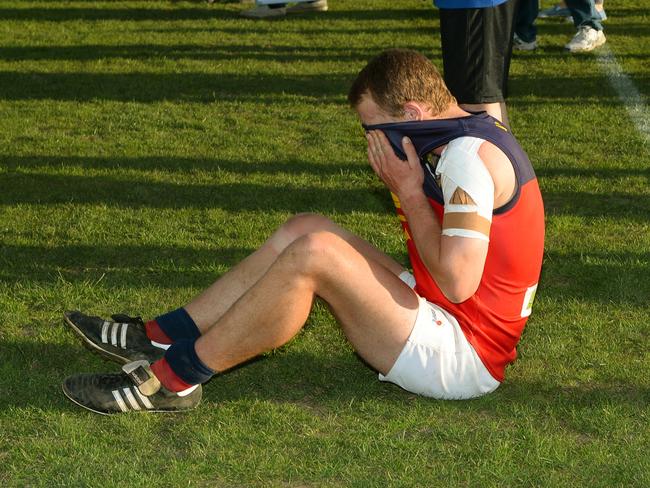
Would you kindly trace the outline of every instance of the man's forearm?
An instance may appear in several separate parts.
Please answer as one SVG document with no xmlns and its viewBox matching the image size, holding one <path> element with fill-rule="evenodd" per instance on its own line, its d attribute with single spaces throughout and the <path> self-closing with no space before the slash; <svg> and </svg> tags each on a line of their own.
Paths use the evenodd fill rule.
<svg viewBox="0 0 650 488">
<path fill-rule="evenodd" d="M 431 275 L 443 292 L 450 278 L 444 271 L 443 263 L 441 261 L 441 237 L 442 227 L 431 206 L 423 192 L 416 192 L 400 199 L 401 208 L 405 215 L 408 223 L 411 236 L 416 246 L 419 255 Z"/>
</svg>

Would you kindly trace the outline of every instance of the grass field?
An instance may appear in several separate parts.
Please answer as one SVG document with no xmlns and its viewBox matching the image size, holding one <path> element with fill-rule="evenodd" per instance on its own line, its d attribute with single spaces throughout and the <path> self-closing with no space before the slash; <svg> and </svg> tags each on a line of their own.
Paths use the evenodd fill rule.
<svg viewBox="0 0 650 488">
<path fill-rule="evenodd" d="M 326 214 L 405 262 L 401 233 L 389 197 L 367 165 L 361 129 L 344 101 L 348 84 L 367 59 L 386 47 L 414 47 L 439 62 L 438 16 L 428 1 L 330 0 L 331 12 L 270 21 L 240 20 L 238 3 L 207 4 L 196 2 L 0 1 L 0 486 L 112 486 L 305 486 L 650 487 L 650 143 L 634 124 L 596 54 L 569 56 L 562 51 L 574 28 L 561 21 L 539 21 L 541 49 L 513 57 L 509 105 L 513 129 L 535 164 L 546 202 L 547 238 L 544 268 L 535 309 L 505 383 L 491 396 L 468 402 L 443 402 L 420 398 L 376 380 L 375 374 L 355 356 L 323 305 L 318 305 L 305 330 L 288 346 L 208 383 L 199 409 L 186 414 L 99 417 L 74 406 L 60 392 L 61 379 L 75 372 L 116 370 L 116 366 L 87 351 L 61 323 L 62 311 L 75 308 L 102 315 L 122 311 L 150 317 L 183 304 L 262 242 L 287 216 L 303 210 Z M 650 99 L 650 1 L 607 1 L 606 45 L 647 103 Z"/>
</svg>

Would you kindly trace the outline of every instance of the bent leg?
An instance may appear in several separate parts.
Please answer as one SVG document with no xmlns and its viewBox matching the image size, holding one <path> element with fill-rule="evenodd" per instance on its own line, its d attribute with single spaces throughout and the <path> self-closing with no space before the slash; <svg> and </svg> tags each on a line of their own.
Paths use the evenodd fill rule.
<svg viewBox="0 0 650 488">
<path fill-rule="evenodd" d="M 335 234 L 347 242 L 363 255 L 379 263 L 397 276 L 404 270 L 401 265 L 366 241 L 346 230 L 325 217 L 313 214 L 299 214 L 289 219 L 256 251 L 230 270 L 222 277 L 190 302 L 185 308 L 203 334 L 218 321 L 231 306 L 265 274 L 283 251 L 297 239 L 310 233 L 325 231 Z"/>
<path fill-rule="evenodd" d="M 344 238 L 332 232 L 318 232 L 308 234 L 292 242 L 273 263 L 268 270 L 195 344 L 196 353 L 207 366 L 216 371 L 223 371 L 287 342 L 301 329 L 307 319 L 315 296 L 320 296 L 328 303 L 354 348 L 369 364 L 385 375 L 390 370 L 407 340 L 417 317 L 419 301 L 415 293 L 382 263 L 363 254 Z"/>
</svg>

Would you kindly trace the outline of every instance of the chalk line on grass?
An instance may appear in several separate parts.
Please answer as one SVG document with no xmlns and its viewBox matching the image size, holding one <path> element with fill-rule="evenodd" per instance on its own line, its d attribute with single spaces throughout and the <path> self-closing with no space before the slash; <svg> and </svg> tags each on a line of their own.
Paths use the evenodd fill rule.
<svg viewBox="0 0 650 488">
<path fill-rule="evenodd" d="M 597 50 L 599 63 L 606 73 L 610 83 L 624 104 L 631 119 L 646 144 L 650 144 L 650 111 L 644 102 L 643 97 L 630 78 L 622 69 L 616 58 L 607 45 L 606 45 Z"/>
</svg>

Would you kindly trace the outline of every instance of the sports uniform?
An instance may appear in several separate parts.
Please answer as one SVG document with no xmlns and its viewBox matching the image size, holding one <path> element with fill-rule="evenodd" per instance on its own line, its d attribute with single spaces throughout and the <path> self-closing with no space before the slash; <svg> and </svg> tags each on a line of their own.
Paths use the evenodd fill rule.
<svg viewBox="0 0 650 488">
<path fill-rule="evenodd" d="M 488 251 L 483 273 L 478 289 L 470 298 L 461 303 L 452 303 L 444 295 L 426 268 L 411 237 L 409 225 L 397 199 L 395 203 L 407 241 L 407 246 L 415 280 L 415 292 L 442 311 L 445 318 L 457 323 L 465 338 L 493 379 L 498 382 L 503 381 L 505 366 L 516 359 L 516 346 L 531 310 L 542 264 L 544 232 L 544 217 L 543 204 L 537 181 L 529 159 L 511 134 L 495 119 L 483 113 L 460 118 L 383 124 L 365 126 L 366 130 L 383 130 L 398 156 L 407 159 L 401 148 L 402 137 L 409 136 L 424 166 L 425 179 L 423 189 L 443 229 L 443 235 L 463 235 L 446 232 L 450 228 L 445 222 L 451 214 L 445 212 L 452 203 L 443 190 L 447 161 L 460 146 L 478 148 L 483 140 L 491 142 L 507 156 L 513 167 L 516 179 L 516 192 L 509 202 L 491 212 Z M 435 168 L 425 158 L 433 149 L 448 144 Z M 461 398 L 450 390 L 432 396 Z M 464 373 L 466 366 L 458 365 L 454 374 Z M 437 369 L 444 363 L 436 355 Z M 463 157 L 456 159 L 462 172 Z M 478 388 L 474 396 L 482 393 Z"/>
</svg>

